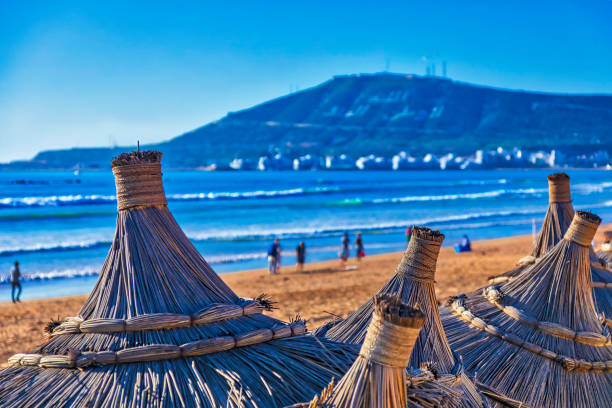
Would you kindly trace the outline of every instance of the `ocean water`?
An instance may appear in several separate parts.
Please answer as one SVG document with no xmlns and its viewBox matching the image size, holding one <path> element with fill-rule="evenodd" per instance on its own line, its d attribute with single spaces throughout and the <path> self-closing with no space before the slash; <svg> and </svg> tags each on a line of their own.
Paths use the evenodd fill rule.
<svg viewBox="0 0 612 408">
<path fill-rule="evenodd" d="M 548 199 L 546 176 L 551 170 L 495 170 L 491 171 L 392 171 L 229 172 L 165 171 L 163 176 L 170 209 L 190 239 L 216 271 L 221 273 L 267 266 L 267 248 L 274 237 L 279 237 L 284 250 L 283 265 L 294 267 L 295 248 L 302 239 L 307 245 L 307 262 L 337 258 L 342 233 L 349 232 L 353 242 L 357 231 L 363 232 L 366 255 L 400 250 L 405 247 L 405 229 L 408 224 L 426 225 L 441 230 L 446 236 L 445 245 L 454 245 L 465 233 L 473 240 L 531 233 L 533 219 L 539 225 L 546 211 Z M 23 299 L 60 296 L 87 293 L 92 289 L 113 237 L 116 220 L 114 181 L 110 171 L 74 173 L 70 172 L 1 172 L 0 178 L 0 301 L 10 300 L 9 272 L 14 261 L 19 260 L 23 275 Z M 570 170 L 574 208 L 592 210 L 609 223 L 612 219 L 612 172 L 593 170 Z"/>
</svg>

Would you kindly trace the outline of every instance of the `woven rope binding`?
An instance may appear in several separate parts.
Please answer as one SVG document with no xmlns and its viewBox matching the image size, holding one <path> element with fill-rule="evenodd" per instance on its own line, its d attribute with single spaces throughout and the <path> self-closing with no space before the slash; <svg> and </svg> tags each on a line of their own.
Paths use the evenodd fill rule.
<svg viewBox="0 0 612 408">
<path fill-rule="evenodd" d="M 93 366 L 167 360 L 181 358 L 194 357 L 267 342 L 272 340 L 304 335 L 307 330 L 303 321 L 297 321 L 283 326 L 266 329 L 260 329 L 233 336 L 222 336 L 189 342 L 181 345 L 165 344 L 153 344 L 128 348 L 117 351 L 101 351 L 95 352 L 72 350 L 66 355 L 16 354 L 8 359 L 9 365 L 38 366 L 42 368 L 83 368 Z"/>
<path fill-rule="evenodd" d="M 163 313 L 145 314 L 126 319 L 106 319 L 102 318 L 85 320 L 78 316 L 68 318 L 61 324 L 53 329 L 49 336 L 84 333 L 111 333 L 141 331 L 157 330 L 204 325 L 226 320 L 235 319 L 240 317 L 261 314 L 263 310 L 267 310 L 271 308 L 259 299 L 249 300 L 244 305 L 214 303 L 190 315 Z"/>
<path fill-rule="evenodd" d="M 408 364 L 415 343 L 425 318 L 422 313 L 403 304 L 396 298 L 389 296 L 380 296 L 375 299 L 375 309 L 360 352 L 360 357 L 372 362 L 389 367 L 405 368 Z"/>
<path fill-rule="evenodd" d="M 571 202 L 570 186 L 569 181 L 569 177 L 564 173 L 557 173 L 548 176 L 549 188 L 549 203 L 558 203 Z"/>
<path fill-rule="evenodd" d="M 498 337 L 504 341 L 526 350 L 532 353 L 559 363 L 563 368 L 569 371 L 578 370 L 600 372 L 612 372 L 612 360 L 596 361 L 577 360 L 567 356 L 559 354 L 551 350 L 545 349 L 535 344 L 525 340 L 514 334 L 506 332 L 499 327 L 488 323 L 482 318 L 476 316 L 464 306 L 463 295 L 450 300 L 450 308 L 453 313 L 461 319 L 469 323 L 471 326 L 483 331 L 492 336 Z"/>
<path fill-rule="evenodd" d="M 442 242 L 444 239 L 444 235 L 437 231 L 424 227 L 414 227 L 409 245 L 400 263 L 397 268 L 398 273 L 403 273 L 410 277 L 426 280 L 434 280 L 437 260 Z"/>
<path fill-rule="evenodd" d="M 575 214 L 571 224 L 565 234 L 564 239 L 575 242 L 577 244 L 582 246 L 589 247 L 595 235 L 597 228 L 601 222 L 601 218 L 594 214 L 584 211 L 577 211 Z"/>
<path fill-rule="evenodd" d="M 162 206 L 167 204 L 162 182 L 161 163 L 161 153 L 153 151 L 139 151 L 121 155 L 114 159 L 112 165 L 112 169 L 115 177 L 118 211 L 125 210 L 136 207 L 151 206 Z"/>
</svg>

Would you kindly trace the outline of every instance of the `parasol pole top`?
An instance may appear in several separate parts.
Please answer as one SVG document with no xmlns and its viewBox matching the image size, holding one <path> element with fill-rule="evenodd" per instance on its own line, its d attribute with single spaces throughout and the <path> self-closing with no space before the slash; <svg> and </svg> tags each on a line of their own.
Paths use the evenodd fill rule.
<svg viewBox="0 0 612 408">
<path fill-rule="evenodd" d="M 571 202 L 570 186 L 569 177 L 566 173 L 560 172 L 548 176 L 549 190 L 549 203 L 562 203 Z"/>
<path fill-rule="evenodd" d="M 445 237 L 444 234 L 426 227 L 414 226 L 411 238 L 402 260 L 398 266 L 397 271 L 418 279 L 433 280 L 435 275 L 436 265 L 441 245 Z"/>
<path fill-rule="evenodd" d="M 389 367 L 400 368 L 407 368 L 413 348 L 425 319 L 425 315 L 420 311 L 409 306 L 396 297 L 389 295 L 380 295 L 374 298 L 374 311 L 371 322 L 368 327 L 365 339 L 359 355 L 368 361 Z"/>
<path fill-rule="evenodd" d="M 577 211 L 575 214 L 571 224 L 565 234 L 564 239 L 574 242 L 582 246 L 589 247 L 595 235 L 597 229 L 601 222 L 601 218 L 593 213 L 586 211 Z"/>
<path fill-rule="evenodd" d="M 161 161 L 162 153 L 154 150 L 139 150 L 139 143 L 136 151 L 123 153 L 113 159 L 111 164 L 115 179 L 117 195 L 118 211 L 139 208 L 155 206 L 165 206 L 167 203 L 163 187 L 161 167 Z"/>
</svg>

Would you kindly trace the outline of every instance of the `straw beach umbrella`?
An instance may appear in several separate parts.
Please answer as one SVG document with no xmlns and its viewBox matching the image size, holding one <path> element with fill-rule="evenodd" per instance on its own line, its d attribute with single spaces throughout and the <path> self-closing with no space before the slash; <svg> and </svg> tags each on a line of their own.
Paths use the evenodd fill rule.
<svg viewBox="0 0 612 408">
<path fill-rule="evenodd" d="M 425 314 L 403 303 L 396 297 L 388 295 L 378 295 L 374 298 L 373 314 L 359 355 L 349 370 L 336 385 L 332 383 L 321 395 L 314 398 L 310 404 L 302 404 L 301 407 L 323 407 L 346 408 L 359 407 L 370 408 L 403 407 L 441 408 L 462 406 L 461 394 L 450 386 L 455 380 L 454 376 L 439 376 L 425 368 L 408 372 L 406 370 L 416 340 L 425 319 Z"/>
<path fill-rule="evenodd" d="M 570 184 L 569 176 L 564 173 L 557 173 L 548 176 L 549 190 L 549 206 L 531 254 L 518 261 L 517 267 L 498 276 L 489 278 L 489 284 L 497 284 L 507 282 L 515 277 L 539 259 L 558 243 L 562 240 L 574 217 L 574 209 L 571 201 Z M 612 274 L 596 255 L 591 250 L 592 266 L 592 283 L 599 308 L 606 316 L 612 316 Z"/>
<path fill-rule="evenodd" d="M 355 356 L 355 348 L 302 334 L 306 331 L 303 321 L 285 323 L 262 314 L 270 305 L 266 298 L 240 299 L 218 276 L 195 249 L 176 222 L 167 207 L 162 182 L 160 152 L 140 151 L 118 156 L 111 165 L 116 179 L 118 210 L 116 234 L 97 283 L 78 315 L 49 328 L 49 339 L 32 352 L 11 357 L 9 368 L 0 371 L 0 407 L 57 406 L 73 407 L 142 406 L 264 407 L 290 404 L 308 398 L 327 384 L 333 376 L 339 377 L 348 369 Z"/>
<path fill-rule="evenodd" d="M 501 275 L 489 278 L 489 283 L 492 284 L 505 282 L 517 275 L 528 266 L 534 263 L 536 259 L 541 257 L 559 242 L 572 221 L 574 215 L 574 211 L 571 200 L 569 176 L 563 172 L 548 175 L 549 193 L 549 205 L 546 214 L 530 255 L 520 259 L 517 263 L 517 267 Z"/>
<path fill-rule="evenodd" d="M 591 285 L 591 264 L 590 243 L 602 219 L 592 213 L 578 211 L 561 241 L 534 264 L 526 269 L 514 279 L 502 284 L 489 286 L 478 292 L 453 298 L 449 301 L 450 307 L 442 310 L 442 320 L 451 346 L 462 356 L 466 369 L 481 382 L 510 397 L 535 407 L 609 407 L 612 400 L 612 342 L 609 332 L 599 319 Z"/>
<path fill-rule="evenodd" d="M 438 372 L 443 373 L 455 373 L 459 379 L 458 387 L 462 392 L 465 406 L 483 406 L 482 398 L 468 378 L 460 370 L 461 365 L 448 344 L 440 318 L 434 285 L 436 263 L 444 235 L 425 227 L 414 227 L 409 245 L 395 273 L 376 294 L 389 294 L 397 296 L 405 303 L 419 308 L 426 316 L 423 329 L 416 341 L 408 367 L 416 369 L 429 362 L 435 362 Z M 374 301 L 373 296 L 357 310 L 349 315 L 346 319 L 333 321 L 315 332 L 316 335 L 337 341 L 361 344 L 366 339 L 367 328 L 371 321 Z"/>
</svg>

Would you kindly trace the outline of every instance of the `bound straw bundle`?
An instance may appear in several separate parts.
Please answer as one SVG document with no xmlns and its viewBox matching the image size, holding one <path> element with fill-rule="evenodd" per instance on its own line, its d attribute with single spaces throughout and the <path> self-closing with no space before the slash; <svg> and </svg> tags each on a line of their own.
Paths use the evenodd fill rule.
<svg viewBox="0 0 612 408">
<path fill-rule="evenodd" d="M 608 406 L 612 400 L 612 342 L 609 333 L 599 320 L 591 286 L 591 262 L 590 243 L 601 220 L 594 214 L 578 211 L 563 239 L 552 249 L 514 279 L 504 284 L 489 286 L 480 293 L 459 296 L 451 299 L 449 308 L 442 308 L 442 320 L 451 346 L 462 355 L 467 370 L 481 382 L 512 398 L 535 407 L 583 407 Z"/>
<path fill-rule="evenodd" d="M 574 216 L 574 211 L 571 200 L 569 176 L 562 172 L 560 173 L 552 174 L 548 176 L 549 191 L 549 206 L 534 245 L 530 255 L 520 259 L 517 263 L 517 267 L 500 275 L 489 278 L 489 284 L 503 283 L 516 276 L 528 266 L 532 264 L 552 248 L 562 239 Z"/>
<path fill-rule="evenodd" d="M 50 327 L 49 339 L 31 353 L 14 355 L 9 361 L 12 366 L 0 372 L 0 406 L 96 406 L 144 406 L 261 407 L 285 405 L 308 398 L 327 384 L 333 376 L 339 377 L 348 369 L 358 351 L 354 347 L 303 335 L 306 330 L 303 322 L 284 323 L 261 313 L 272 305 L 263 297 L 251 300 L 241 299 L 224 283 L 195 249 L 178 225 L 167 208 L 161 177 L 160 152 L 135 152 L 119 156 L 112 164 L 116 180 L 119 212 L 115 237 L 95 287 L 77 316 Z"/>
<path fill-rule="evenodd" d="M 399 298 L 388 295 L 379 295 L 374 298 L 373 316 L 370 323 L 359 355 L 349 370 L 335 386 L 332 384 L 310 403 L 302 406 L 343 408 L 356 407 L 373 408 L 438 407 L 443 408 L 461 406 L 460 394 L 441 380 L 434 379 L 435 375 L 431 371 L 423 370 L 414 371 L 407 375 L 406 369 L 416 340 L 426 316 L 421 312 L 401 302 Z"/>
<path fill-rule="evenodd" d="M 408 247 L 395 273 L 383 287 L 378 291 L 376 295 L 389 294 L 399 297 L 402 302 L 419 308 L 427 317 L 420 335 L 416 341 L 408 368 L 419 369 L 422 364 L 434 361 L 440 373 L 454 373 L 458 379 L 457 387 L 461 390 L 464 406 L 483 406 L 482 398 L 468 378 L 461 373 L 459 361 L 455 357 L 447 341 L 440 319 L 434 284 L 435 271 L 437 259 L 444 235 L 425 227 L 415 227 Z M 316 331 L 315 335 L 338 341 L 360 344 L 365 340 L 367 328 L 371 321 L 374 301 L 373 296 L 357 310 L 343 320 L 336 320 Z"/>
</svg>

